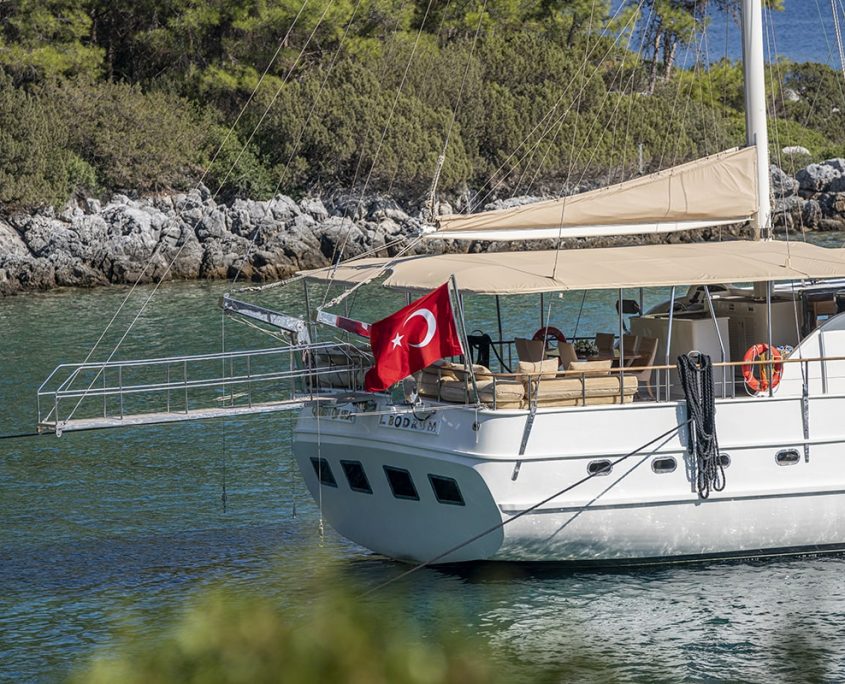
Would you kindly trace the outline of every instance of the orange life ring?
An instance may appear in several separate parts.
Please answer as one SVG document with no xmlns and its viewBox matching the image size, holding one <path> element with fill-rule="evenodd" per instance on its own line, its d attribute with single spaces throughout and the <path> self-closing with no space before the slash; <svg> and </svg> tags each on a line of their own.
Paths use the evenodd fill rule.
<svg viewBox="0 0 845 684">
<path fill-rule="evenodd" d="M 544 341 L 551 337 L 557 340 L 558 344 L 563 344 L 567 342 L 566 337 L 562 331 L 552 326 L 549 326 L 538 329 L 531 339 L 535 341 L 543 340 Z"/>
<path fill-rule="evenodd" d="M 782 356 L 779 350 L 774 347 L 770 348 L 767 343 L 757 343 L 749 348 L 744 356 L 744 363 L 741 368 L 746 387 L 755 394 L 768 391 L 771 386 L 772 390 L 777 387 L 781 379 L 783 370 Z M 773 363 L 771 381 L 768 377 L 768 364 L 753 364 L 759 359 L 763 359 L 765 354 L 769 354 Z M 760 378 L 755 377 L 754 372 L 755 365 L 759 366 Z"/>
</svg>

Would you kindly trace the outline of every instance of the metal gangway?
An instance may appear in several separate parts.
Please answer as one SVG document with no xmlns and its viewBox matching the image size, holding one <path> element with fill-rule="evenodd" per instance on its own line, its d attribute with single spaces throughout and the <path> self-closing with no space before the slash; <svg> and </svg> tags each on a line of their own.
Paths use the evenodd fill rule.
<svg viewBox="0 0 845 684">
<path fill-rule="evenodd" d="M 327 388 L 345 387 L 353 391 L 360 389 L 364 371 L 370 362 L 367 353 L 348 343 L 326 342 L 266 349 L 137 360 L 130 360 L 59 365 L 40 386 L 37 394 L 38 430 L 57 432 L 172 422 L 283 411 L 297 409 Z"/>
</svg>

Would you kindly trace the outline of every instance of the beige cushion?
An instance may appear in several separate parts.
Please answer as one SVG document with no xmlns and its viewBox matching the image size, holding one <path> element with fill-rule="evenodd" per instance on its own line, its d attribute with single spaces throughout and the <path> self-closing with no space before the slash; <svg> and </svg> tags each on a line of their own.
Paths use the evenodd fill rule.
<svg viewBox="0 0 845 684">
<path fill-rule="evenodd" d="M 476 383 L 478 389 L 479 401 L 503 408 L 519 407 L 524 399 L 525 393 L 523 385 L 517 382 L 501 380 L 485 380 Z M 471 383 L 457 380 L 444 380 L 440 387 L 440 396 L 445 401 L 463 403 L 470 401 L 472 394 Z"/>
<path fill-rule="evenodd" d="M 545 340 L 530 340 L 523 338 L 515 338 L 515 344 L 518 358 L 525 361 L 534 362 L 542 361 L 545 355 L 546 348 L 546 344 Z"/>
<path fill-rule="evenodd" d="M 573 343 L 567 343 L 558 343 L 558 354 L 561 368 L 565 369 L 569 369 L 573 363 L 577 362 L 578 357 Z"/>
<path fill-rule="evenodd" d="M 586 377 L 604 376 L 609 375 L 612 367 L 613 359 L 606 360 L 590 361 L 573 361 L 566 370 L 580 372 L 584 373 Z"/>
<path fill-rule="evenodd" d="M 587 399 L 599 397 L 611 397 L 619 394 L 620 390 L 618 376 L 608 376 L 604 377 L 588 377 L 584 379 L 585 384 L 583 390 L 581 378 L 563 378 L 541 381 L 537 389 L 537 401 L 565 399 L 581 399 L 586 395 Z M 630 396 L 637 392 L 638 382 L 637 377 L 630 375 L 624 375 L 623 393 Z"/>
<path fill-rule="evenodd" d="M 516 378 L 517 382 L 526 382 L 531 379 L 554 379 L 558 371 L 558 363 L 557 359 L 551 358 L 539 362 L 519 361 L 517 371 L 518 374 Z"/>
</svg>

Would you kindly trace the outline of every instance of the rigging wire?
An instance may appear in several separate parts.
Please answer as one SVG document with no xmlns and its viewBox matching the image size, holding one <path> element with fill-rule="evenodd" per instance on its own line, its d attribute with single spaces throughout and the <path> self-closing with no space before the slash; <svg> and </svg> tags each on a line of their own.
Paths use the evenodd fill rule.
<svg viewBox="0 0 845 684">
<path fill-rule="evenodd" d="M 129 325 L 114 347 L 106 360 L 95 375 L 92 381 L 84 391 L 66 419 L 66 421 L 70 420 L 76 411 L 87 396 L 94 384 L 98 379 L 106 365 L 112 360 L 122 344 L 128 336 L 152 299 L 170 272 L 173 266 L 188 243 L 185 239 L 167 265 L 163 273 L 155 284 L 152 290 L 143 302 L 137 313 L 131 321 Z M 129 293 L 86 358 L 86 364 L 96 348 L 119 313 L 123 308 L 134 290 L 140 282 L 141 276 L 139 276 Z M 227 178 L 238 162 L 243 151 L 252 139 L 269 110 L 268 106 L 258 123 L 257 123 L 240 153 L 230 166 L 224 179 Z M 327 9 L 321 17 L 317 25 L 289 71 L 285 79 L 285 83 L 301 58 L 317 27 L 325 16 Z M 308 0 L 306 0 L 280 43 L 283 45 L 299 18 Z M 247 103 L 242 107 L 241 114 L 252 100 L 259 86 L 257 83 Z M 222 182 L 216 192 L 212 195 L 212 199 L 216 197 L 222 187 Z M 195 229 L 200 220 L 198 216 L 191 229 Z M 282 86 L 280 86 L 270 105 L 275 101 Z M 276 51 L 272 60 L 274 60 L 281 50 Z M 329 0 L 329 6 L 335 1 Z M 151 257 L 147 265 L 153 262 Z M 265 72 L 269 70 L 269 65 Z"/>
<path fill-rule="evenodd" d="M 303 137 L 321 97 L 323 91 L 341 53 L 343 47 L 362 0 L 357 0 L 355 5 L 325 75 L 313 100 L 305 120 L 300 127 L 293 147 L 272 193 L 274 197 L 279 191 L 286 177 L 293 159 L 298 151 Z M 254 232 L 250 243 L 241 259 L 240 264 L 232 281 L 232 287 L 236 284 L 238 279 L 247 263 L 250 255 L 256 244 L 261 230 L 260 224 Z"/>
<path fill-rule="evenodd" d="M 453 546 L 441 553 L 402 572 L 398 575 L 383 582 L 363 593 L 362 598 L 367 597 L 395 583 L 416 572 L 437 562 L 534 511 L 558 497 L 563 495 L 595 477 L 602 475 L 607 471 L 597 471 L 584 477 L 510 517 L 495 524 L 462 542 Z M 667 440 L 693 421 L 688 419 L 635 449 L 612 461 L 610 465 L 611 469 L 625 460 L 634 456 L 662 440 Z"/>
<path fill-rule="evenodd" d="M 303 0 L 303 3 L 283 38 L 279 42 L 275 51 L 245 103 L 241 107 L 238 114 L 214 152 L 211 159 L 205 168 L 199 180 L 194 186 L 194 190 L 198 191 L 233 132 L 236 126 L 253 100 L 269 71 L 275 63 L 282 49 L 299 19 L 309 0 Z M 140 273 L 119 306 L 86 356 L 83 363 L 88 363 L 112 326 L 145 276 L 163 242 L 157 244 Z M 199 218 L 191 228 L 196 228 Z"/>
<path fill-rule="evenodd" d="M 384 127 L 359 198 L 358 207 L 362 204 L 378 160 L 391 123 L 406 83 L 408 75 L 420 41 L 424 27 L 434 0 L 428 0 L 425 12 L 417 33 L 410 56 L 406 64 L 402 78 L 392 103 L 391 109 Z M 348 225 L 339 247 L 335 246 L 335 252 L 338 260 L 342 258 L 351 230 L 351 225 Z M 323 304 L 328 296 L 329 287 L 327 287 L 324 296 Z M 333 254 L 332 263 L 336 262 L 335 254 Z"/>
<path fill-rule="evenodd" d="M 479 188 L 467 204 L 468 209 L 482 204 L 504 181 L 510 172 L 505 174 L 491 186 L 487 193 L 481 196 L 481 192 L 490 184 L 532 138 L 535 132 L 547 123 L 549 119 L 553 116 L 572 88 L 581 72 L 586 69 L 588 60 L 598 48 L 602 41 L 596 40 L 583 64 L 576 71 L 569 83 L 553 105 L 522 139 L 504 161 L 490 174 L 488 178 Z M 571 105 L 561 117 L 554 119 L 552 124 L 548 125 L 545 132 L 540 135 L 541 139 L 547 134 L 551 127 L 571 110 Z M 614 49 L 615 40 L 598 62 L 603 62 Z M 608 25 L 616 18 L 623 7 L 622 2 L 608 21 Z M 620 33 L 625 31 L 635 15 L 633 12 L 621 29 Z M 529 153 L 527 151 L 513 166 L 519 166 Z M 586 88 L 596 73 L 595 71 L 582 87 Z M 599 37 L 605 37 L 607 30 L 606 25 Z M 641 7 L 646 0 L 639 0 L 637 7 Z"/>
<path fill-rule="evenodd" d="M 488 0 L 484 0 L 469 53 L 467 59 L 458 94 L 455 104 L 453 108 L 450 122 L 446 134 L 443 147 L 437 161 L 437 165 L 430 193 L 430 208 L 431 218 L 434 220 L 436 191 L 443 165 L 445 161 L 451 136 L 462 101 L 465 86 L 472 62 L 472 58 L 474 54 L 479 35 L 482 27 L 488 4 Z"/>
</svg>

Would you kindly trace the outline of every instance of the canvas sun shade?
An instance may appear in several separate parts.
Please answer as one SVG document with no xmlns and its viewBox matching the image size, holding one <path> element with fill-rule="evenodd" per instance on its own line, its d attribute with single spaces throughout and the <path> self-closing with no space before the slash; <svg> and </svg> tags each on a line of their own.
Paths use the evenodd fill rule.
<svg viewBox="0 0 845 684">
<path fill-rule="evenodd" d="M 505 252 L 406 257 L 395 259 L 366 259 L 339 266 L 333 276 L 331 267 L 305 272 L 310 279 L 324 281 L 331 280 L 349 285 L 371 280 L 388 271 L 384 285 L 391 288 L 415 291 L 430 291 L 454 275 L 463 292 L 493 295 L 517 294 L 592 289 L 610 289 L 702 284 L 783 281 L 845 277 L 845 250 L 824 248 L 805 243 L 735 241 L 728 242 L 654 245 L 573 250 Z"/>
<path fill-rule="evenodd" d="M 723 152 L 662 171 L 603 188 L 561 198 L 537 202 L 511 208 L 466 215 L 440 216 L 436 229 L 425 237 L 470 240 L 516 240 L 660 233 L 722 225 L 746 221 L 757 213 L 756 152 L 753 146 Z"/>
</svg>

